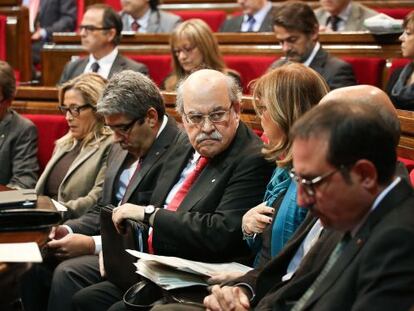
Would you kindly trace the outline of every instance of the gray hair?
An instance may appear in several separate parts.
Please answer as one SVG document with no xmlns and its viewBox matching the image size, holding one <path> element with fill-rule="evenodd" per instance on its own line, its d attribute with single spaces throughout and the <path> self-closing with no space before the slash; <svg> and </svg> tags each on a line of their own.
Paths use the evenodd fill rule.
<svg viewBox="0 0 414 311">
<path fill-rule="evenodd" d="M 162 96 L 159 89 L 151 79 L 140 73 L 129 70 L 125 70 L 115 75 L 111 78 L 100 99 L 97 105 L 97 112 L 103 115 L 124 114 L 135 119 L 143 118 L 146 114 L 149 108 L 153 108 L 157 111 L 159 120 L 162 120 L 165 113 L 165 108 Z"/>
<path fill-rule="evenodd" d="M 225 80 L 227 84 L 228 95 L 230 100 L 232 104 L 241 102 L 242 94 L 242 89 L 233 77 L 226 75 L 224 75 Z M 185 82 L 186 81 L 188 77 L 180 81 L 177 87 L 176 107 L 176 111 L 181 115 L 182 115 L 184 111 L 183 94 L 183 90 Z"/>
</svg>

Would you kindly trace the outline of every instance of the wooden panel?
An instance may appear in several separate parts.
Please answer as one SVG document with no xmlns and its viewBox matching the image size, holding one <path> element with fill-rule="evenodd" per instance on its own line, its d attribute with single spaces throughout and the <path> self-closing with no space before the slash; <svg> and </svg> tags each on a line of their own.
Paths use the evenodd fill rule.
<svg viewBox="0 0 414 311">
<path fill-rule="evenodd" d="M 29 17 L 27 7 L 9 6 L 4 7 L 0 6 L 0 15 L 8 16 L 6 33 L 7 43 L 7 61 L 13 68 L 19 71 L 20 77 L 20 81 L 26 82 L 31 80 L 31 44 L 29 28 Z"/>
<path fill-rule="evenodd" d="M 20 6 L 22 2 L 22 0 L 0 0 L 0 6 Z"/>
</svg>

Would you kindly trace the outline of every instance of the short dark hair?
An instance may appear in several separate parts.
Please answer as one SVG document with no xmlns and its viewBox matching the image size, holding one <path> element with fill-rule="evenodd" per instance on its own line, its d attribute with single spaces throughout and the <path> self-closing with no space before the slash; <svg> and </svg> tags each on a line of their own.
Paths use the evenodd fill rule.
<svg viewBox="0 0 414 311">
<path fill-rule="evenodd" d="M 145 117 L 149 108 L 154 108 L 158 114 L 158 120 L 162 121 L 165 111 L 165 106 L 160 91 L 153 81 L 143 74 L 130 70 L 126 70 L 116 74 L 111 78 L 100 99 L 97 106 L 97 112 L 103 115 L 124 114 L 137 119 Z"/>
<path fill-rule="evenodd" d="M 149 0 L 149 5 L 151 9 L 151 10 L 156 11 L 158 8 L 159 0 Z"/>
<path fill-rule="evenodd" d="M 103 16 L 102 27 L 107 28 L 113 28 L 116 30 L 116 34 L 114 38 L 113 43 L 115 46 L 119 45 L 121 40 L 122 34 L 121 34 L 123 27 L 122 19 L 121 18 L 119 14 L 110 6 L 106 4 L 102 4 L 98 3 L 99 4 L 94 4 L 87 7 L 86 10 L 87 11 L 91 9 L 96 9 L 103 10 Z"/>
<path fill-rule="evenodd" d="M 273 17 L 273 25 L 283 27 L 289 30 L 295 30 L 301 32 L 305 34 L 309 34 L 314 33 L 315 29 L 318 29 L 319 25 L 318 21 L 311 7 L 305 3 L 296 1 L 289 1 L 282 4 L 276 8 Z"/>
<path fill-rule="evenodd" d="M 13 69 L 8 63 L 4 61 L 0 61 L 0 86 L 4 101 L 5 100 L 12 100 L 14 97 L 16 89 L 16 81 Z"/>
<path fill-rule="evenodd" d="M 357 103 L 349 105 L 343 104 L 337 100 L 331 100 L 325 104 L 316 106 L 308 112 L 295 124 L 290 133 L 292 140 L 297 139 L 307 139 L 311 137 L 326 137 L 329 143 L 326 161 L 332 165 L 338 168 L 342 166 L 350 166 L 362 158 L 370 161 L 376 166 L 378 177 L 378 183 L 383 185 L 389 183 L 393 178 L 395 171 L 397 158 L 396 149 L 398 142 L 399 132 L 399 127 L 396 126 L 399 122 L 397 117 L 384 107 L 369 103 L 362 105 Z"/>
</svg>

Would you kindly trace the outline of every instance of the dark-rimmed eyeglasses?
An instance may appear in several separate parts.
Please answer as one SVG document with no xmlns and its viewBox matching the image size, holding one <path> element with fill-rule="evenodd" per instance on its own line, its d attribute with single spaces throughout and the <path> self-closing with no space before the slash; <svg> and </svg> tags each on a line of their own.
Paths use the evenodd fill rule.
<svg viewBox="0 0 414 311">
<path fill-rule="evenodd" d="M 141 118 L 138 118 L 134 119 L 130 122 L 126 124 L 114 125 L 113 126 L 107 125 L 112 131 L 120 135 L 126 136 L 129 135 L 132 129 L 136 122 L 138 122 L 141 124 L 143 123 L 143 119 Z"/>
<path fill-rule="evenodd" d="M 298 184 L 300 184 L 303 188 L 307 195 L 312 197 L 315 196 L 316 191 L 316 187 L 321 185 L 324 181 L 325 183 L 329 177 L 333 175 L 337 172 L 339 171 L 343 171 L 346 167 L 342 165 L 338 168 L 336 168 L 324 174 L 311 179 L 309 179 L 303 178 L 297 175 L 294 169 L 291 170 L 289 174 L 292 179 L 293 180 Z"/>
<path fill-rule="evenodd" d="M 58 106 L 59 110 L 63 113 L 62 114 L 66 115 L 68 111 L 74 117 L 78 117 L 81 111 L 88 108 L 92 108 L 93 110 L 97 109 L 92 105 L 90 104 L 86 104 L 81 106 L 73 105 L 68 106 L 70 107 L 64 106 Z"/>
<path fill-rule="evenodd" d="M 231 110 L 232 106 L 232 103 L 229 108 L 221 110 L 213 111 L 207 114 L 195 113 L 191 113 L 187 114 L 183 111 L 183 115 L 187 123 L 194 125 L 201 126 L 203 125 L 206 119 L 207 119 L 212 123 L 214 124 L 228 121 L 228 116 Z"/>
<path fill-rule="evenodd" d="M 92 25 L 80 25 L 79 28 L 79 32 L 81 32 L 83 30 L 87 33 L 95 31 L 99 31 L 108 30 L 114 27 L 99 27 Z"/>
<path fill-rule="evenodd" d="M 197 46 L 190 46 L 188 47 L 177 48 L 173 49 L 173 50 L 174 55 L 177 57 L 179 56 L 181 52 L 185 54 L 186 55 L 190 54 L 196 47 Z"/>
</svg>

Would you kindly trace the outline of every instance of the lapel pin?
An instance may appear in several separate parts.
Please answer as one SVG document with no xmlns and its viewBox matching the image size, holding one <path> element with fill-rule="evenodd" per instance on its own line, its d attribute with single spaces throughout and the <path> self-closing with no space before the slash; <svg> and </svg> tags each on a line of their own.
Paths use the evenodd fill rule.
<svg viewBox="0 0 414 311">
<path fill-rule="evenodd" d="M 159 152 L 156 152 L 157 157 L 159 154 Z"/>
<path fill-rule="evenodd" d="M 217 179 L 212 179 L 211 181 L 213 184 L 216 180 Z"/>
</svg>

